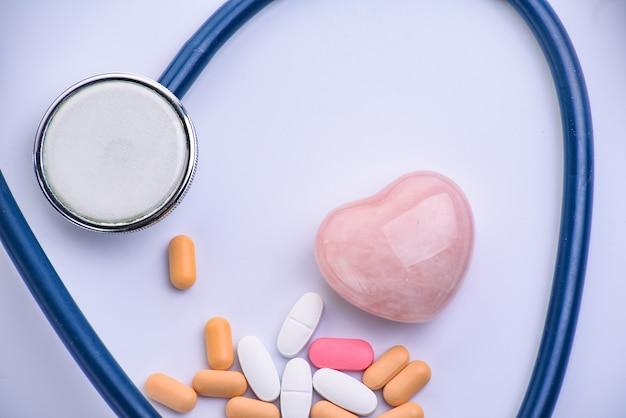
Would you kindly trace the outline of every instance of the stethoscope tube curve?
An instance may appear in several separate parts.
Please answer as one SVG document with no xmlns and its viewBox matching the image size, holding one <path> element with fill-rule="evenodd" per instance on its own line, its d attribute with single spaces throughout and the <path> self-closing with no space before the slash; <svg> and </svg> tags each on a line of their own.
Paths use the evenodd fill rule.
<svg viewBox="0 0 626 418">
<path fill-rule="evenodd" d="M 574 337 L 583 290 L 590 238 L 593 194 L 593 131 L 589 100 L 583 73 L 574 48 L 565 29 L 552 8 L 543 0 L 510 0 L 533 32 L 543 51 L 552 73 L 560 106 L 564 147 L 564 172 L 560 232 L 551 294 L 542 337 L 532 375 L 518 414 L 520 418 L 532 417 L 539 418 L 551 416 L 557 401 L 565 374 Z"/>
<path fill-rule="evenodd" d="M 74 359 L 109 406 L 119 417 L 160 417 L 158 413 L 136 387 L 106 348 L 69 293 L 34 235 L 12 195 L 0 170 L 0 238 L 11 259 L 37 303 Z"/>
</svg>

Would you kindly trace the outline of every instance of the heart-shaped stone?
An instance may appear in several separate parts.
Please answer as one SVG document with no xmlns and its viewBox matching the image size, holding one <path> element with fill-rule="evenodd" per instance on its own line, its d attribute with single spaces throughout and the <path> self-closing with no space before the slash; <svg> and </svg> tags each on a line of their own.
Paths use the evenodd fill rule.
<svg viewBox="0 0 626 418">
<path fill-rule="evenodd" d="M 405 322 L 425 322 L 430 320 L 448 304 L 460 286 L 468 269 L 474 242 L 474 226 L 471 208 L 463 192 L 453 181 L 437 172 L 413 172 L 398 179 L 375 195 L 342 206 L 332 211 L 321 224 L 316 235 L 315 254 L 321 272 L 331 287 L 346 300 L 365 311 L 384 318 Z"/>
</svg>

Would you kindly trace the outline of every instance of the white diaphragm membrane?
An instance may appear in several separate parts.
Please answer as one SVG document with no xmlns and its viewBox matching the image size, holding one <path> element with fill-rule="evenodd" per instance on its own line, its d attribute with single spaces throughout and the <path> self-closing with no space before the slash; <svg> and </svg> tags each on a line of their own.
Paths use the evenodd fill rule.
<svg viewBox="0 0 626 418">
<path fill-rule="evenodd" d="M 179 101 L 173 94 L 156 82 L 139 76 L 126 74 L 107 74 L 88 79 L 70 88 L 52 105 L 40 125 L 35 146 L 35 169 L 44 194 L 57 210 L 74 223 L 86 228 L 99 231 L 124 232 L 143 228 L 159 220 L 170 212 L 183 196 L 192 179 L 196 161 L 196 138 L 191 122 Z"/>
</svg>

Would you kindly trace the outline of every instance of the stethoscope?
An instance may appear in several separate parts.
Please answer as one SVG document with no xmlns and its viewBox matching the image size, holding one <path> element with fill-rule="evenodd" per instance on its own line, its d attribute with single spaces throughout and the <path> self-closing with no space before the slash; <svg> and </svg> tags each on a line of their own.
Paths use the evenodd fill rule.
<svg viewBox="0 0 626 418">
<path fill-rule="evenodd" d="M 593 183 L 593 139 L 590 109 L 583 75 L 576 54 L 567 34 L 552 8 L 543 0 L 509 0 L 512 5 L 529 25 L 544 52 L 553 76 L 560 106 L 564 141 L 564 178 L 559 242 L 550 299 L 541 342 L 530 381 L 518 413 L 519 417 L 549 417 L 555 406 L 564 377 L 574 336 L 583 288 L 590 236 Z M 245 23 L 272 0 L 230 0 L 208 19 L 183 47 L 156 83 L 138 76 L 115 74 L 88 79 L 67 91 L 54 105 L 65 104 L 65 109 L 70 109 L 74 103 L 70 99 L 81 99 L 80 91 L 97 97 L 100 90 L 92 87 L 105 87 L 103 97 L 107 97 L 106 88 L 127 83 L 139 92 L 137 100 L 153 95 L 157 103 L 154 113 L 165 112 L 178 128 L 179 144 L 175 150 L 180 156 L 179 162 L 166 161 L 176 181 L 161 190 L 152 190 L 152 199 L 157 196 L 156 203 L 140 209 L 128 206 L 128 212 L 102 215 L 78 210 L 83 207 L 55 188 L 54 174 L 47 173 L 41 151 L 47 135 L 64 126 L 55 124 L 54 119 L 60 106 L 51 108 L 40 128 L 35 158 L 40 183 L 47 197 L 61 213 L 73 222 L 87 228 L 102 231 L 128 231 L 146 227 L 169 213 L 184 194 L 193 176 L 196 156 L 193 127 L 179 102 L 217 50 Z M 78 364 L 114 412 L 120 416 L 159 416 L 157 412 L 134 385 L 107 350 L 66 289 L 23 217 L 3 177 L 0 172 L 0 237 L 10 257 L 42 310 Z"/>
</svg>

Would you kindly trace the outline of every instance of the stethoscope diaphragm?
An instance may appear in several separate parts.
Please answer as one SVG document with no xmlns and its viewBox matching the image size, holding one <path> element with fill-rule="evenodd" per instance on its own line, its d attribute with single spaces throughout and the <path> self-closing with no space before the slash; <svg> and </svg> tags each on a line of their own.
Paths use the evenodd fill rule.
<svg viewBox="0 0 626 418">
<path fill-rule="evenodd" d="M 44 116 L 38 131 L 34 151 L 35 169 L 39 183 L 46 197 L 59 212 L 72 222 L 87 229 L 103 232 L 128 232 L 146 227 L 165 217 L 177 204 L 184 195 L 192 179 L 196 164 L 197 148 L 196 136 L 191 121 L 178 98 L 160 84 L 147 78 L 129 74 L 104 74 L 87 79 L 71 87 L 56 100 Z"/>
</svg>

